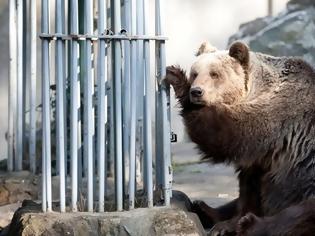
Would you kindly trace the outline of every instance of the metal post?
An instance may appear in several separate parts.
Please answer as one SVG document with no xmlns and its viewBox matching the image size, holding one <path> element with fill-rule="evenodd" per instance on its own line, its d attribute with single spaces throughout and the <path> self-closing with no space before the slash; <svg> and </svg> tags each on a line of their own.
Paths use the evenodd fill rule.
<svg viewBox="0 0 315 236">
<path fill-rule="evenodd" d="M 131 92 L 130 97 L 131 101 L 130 110 L 131 114 L 130 115 L 130 141 L 129 143 L 130 147 L 129 156 L 130 154 L 129 173 L 129 209 L 133 209 L 135 201 L 135 191 L 136 169 L 136 130 L 136 106 L 137 98 L 136 100 L 137 94 L 137 63 L 136 59 L 137 57 L 136 53 L 137 45 L 135 40 L 131 40 Z M 137 10 L 136 0 L 131 0 L 131 34 L 134 35 L 136 34 L 136 8 Z"/>
<path fill-rule="evenodd" d="M 139 171 L 139 173 L 142 169 L 143 160 L 143 124 L 143 108 L 144 80 L 143 82 L 144 76 L 143 45 L 143 41 L 137 41 L 137 67 L 138 65 L 137 72 L 137 89 L 138 93 L 137 100 L 137 142 L 136 150 L 138 154 L 137 157 L 139 159 L 138 162 L 140 165 L 136 167 Z M 144 32 L 143 15 L 144 10 L 143 9 L 143 0 L 137 0 L 137 34 L 142 36 Z M 144 185 L 145 186 L 146 186 L 146 182 L 145 184 L 146 179 L 144 178 L 143 177 Z M 142 173 L 143 175 L 146 173 Z"/>
<path fill-rule="evenodd" d="M 156 148 L 156 157 L 159 161 L 156 163 L 162 163 L 163 173 L 163 192 L 165 204 L 167 207 L 170 203 L 171 192 L 172 174 L 171 164 L 170 147 L 170 128 L 169 105 L 169 88 L 161 81 L 165 76 L 165 42 L 156 42 L 156 47 L 157 67 L 156 76 L 158 80 L 157 100 L 157 109 L 156 116 L 157 124 L 161 124 L 161 126 L 156 126 L 156 140 L 158 140 Z M 162 21 L 164 19 L 163 15 L 163 0 L 156 0 L 156 15 L 156 35 L 163 35 L 164 31 L 163 27 L 164 25 Z"/>
<path fill-rule="evenodd" d="M 30 92 L 29 97 L 30 95 L 30 141 L 29 146 L 30 164 L 30 168 L 32 173 L 36 173 L 36 84 L 37 62 L 36 64 L 37 56 L 36 58 L 37 51 L 36 46 L 37 34 L 36 30 L 37 18 L 36 9 L 37 11 L 37 2 L 38 1 L 34 0 L 30 2 L 30 21 L 31 25 L 30 34 L 30 45 L 31 43 L 30 52 Z"/>
<path fill-rule="evenodd" d="M 64 62 L 63 58 L 64 52 L 63 42 L 62 39 L 57 39 L 56 42 L 56 103 L 56 128 L 57 134 L 56 136 L 57 154 L 59 157 L 59 162 L 60 192 L 60 211 L 65 213 L 65 150 L 64 135 L 65 137 L 64 128 L 65 128 L 64 119 Z M 56 33 L 62 33 L 62 29 L 65 22 L 62 21 L 63 15 L 61 10 L 65 7 L 62 6 L 63 2 L 62 0 L 56 0 L 56 9 L 55 13 L 56 21 Z"/>
<path fill-rule="evenodd" d="M 145 161 L 145 165 L 146 187 L 148 203 L 148 207 L 153 207 L 153 189 L 152 166 L 152 133 L 151 126 L 152 122 L 151 115 L 151 90 L 150 67 L 150 44 L 149 40 L 144 40 L 144 54 L 145 68 L 144 66 L 145 72 L 145 85 L 144 108 L 144 141 Z M 144 0 L 144 35 L 148 34 L 148 10 L 149 12 L 148 5 L 148 0 Z"/>
<path fill-rule="evenodd" d="M 114 73 L 114 94 L 115 102 L 114 100 L 115 118 L 115 139 L 116 169 L 115 173 L 116 175 L 116 207 L 119 212 L 123 209 L 123 188 L 122 169 L 123 165 L 122 160 L 122 113 L 121 88 L 121 43 L 117 39 L 114 43 L 115 58 Z M 121 25 L 120 1 L 114 1 L 114 30 L 117 35 L 120 31 Z"/>
<path fill-rule="evenodd" d="M 70 63 L 70 91 L 71 95 L 70 128 L 70 141 L 71 171 L 71 207 L 72 211 L 77 211 L 78 191 L 78 138 L 78 122 L 79 122 L 78 118 L 80 94 L 79 93 L 78 67 L 78 52 L 79 48 L 78 41 L 74 40 L 71 43 L 71 49 L 72 55 Z M 71 0 L 71 17 L 70 15 L 71 33 L 72 35 L 78 34 L 78 0 Z"/>
<path fill-rule="evenodd" d="M 273 14 L 273 0 L 268 0 L 268 4 L 267 2 L 268 8 L 268 16 L 272 16 Z"/>
<path fill-rule="evenodd" d="M 47 207 L 45 202 L 43 208 L 44 212 L 46 210 L 46 206 L 48 211 L 52 211 L 51 183 L 51 145 L 50 136 L 51 132 L 50 121 L 50 74 L 49 57 L 50 59 L 49 50 L 49 39 L 43 39 L 42 42 L 42 129 L 43 139 L 43 158 L 42 156 L 43 164 L 42 174 L 43 178 L 43 182 L 46 181 L 46 186 L 41 190 L 46 192 Z M 49 33 L 49 0 L 42 0 L 42 24 L 41 29 L 42 33 Z"/>
<path fill-rule="evenodd" d="M 127 176 L 125 176 L 126 165 L 129 160 L 130 153 L 129 152 L 129 148 L 130 142 L 129 144 L 130 130 L 130 41 L 125 40 L 123 43 L 124 49 L 124 62 L 123 85 L 123 121 L 123 165 L 124 183 L 126 180 Z M 130 10 L 131 12 L 130 5 L 130 0 L 125 0 L 124 3 L 124 30 L 125 28 L 127 34 L 130 34 Z"/>
<path fill-rule="evenodd" d="M 107 63 L 107 59 L 106 44 L 104 40 L 98 40 L 98 59 L 97 66 L 98 70 L 97 75 L 97 90 L 98 94 L 97 99 L 98 102 L 97 107 L 98 110 L 97 115 L 97 151 L 99 186 L 99 212 L 104 212 L 104 208 L 105 206 L 104 202 L 105 194 L 105 170 L 106 172 L 105 163 L 106 154 L 105 149 L 105 124 L 106 118 L 107 104 L 105 103 L 106 81 L 107 70 L 106 69 Z M 107 9 L 104 0 L 98 0 L 98 13 L 99 11 L 98 20 L 98 32 L 99 36 L 105 32 L 106 28 L 106 11 Z"/>
<path fill-rule="evenodd" d="M 16 90 L 17 98 L 17 104 L 16 127 L 16 143 L 15 153 L 16 151 L 15 160 L 15 170 L 18 171 L 22 170 L 23 147 L 23 91 L 23 37 L 24 39 L 23 32 L 23 0 L 17 0 L 17 92 Z"/>
<path fill-rule="evenodd" d="M 92 41 L 87 38 L 85 46 L 85 55 L 84 62 L 85 66 L 84 89 L 84 150 L 85 160 L 87 160 L 87 164 L 88 186 L 87 190 L 88 194 L 87 201 L 88 211 L 91 212 L 93 211 L 93 160 L 93 144 L 94 127 L 93 103 L 93 89 L 94 85 L 92 75 Z M 89 0 L 85 0 L 85 34 L 93 34 L 93 1 Z"/>
<path fill-rule="evenodd" d="M 16 52 L 17 45 L 16 16 L 16 1 L 12 1 L 10 0 L 9 3 L 9 50 L 10 56 L 9 79 L 9 100 L 8 125 L 8 132 L 7 136 L 8 146 L 8 160 L 7 165 L 8 171 L 13 171 L 14 151 L 14 141 L 15 137 L 14 134 L 16 124 L 14 124 L 16 113 L 15 114 L 16 109 L 16 105 L 17 99 L 16 101 L 17 83 L 17 50 Z"/>
</svg>

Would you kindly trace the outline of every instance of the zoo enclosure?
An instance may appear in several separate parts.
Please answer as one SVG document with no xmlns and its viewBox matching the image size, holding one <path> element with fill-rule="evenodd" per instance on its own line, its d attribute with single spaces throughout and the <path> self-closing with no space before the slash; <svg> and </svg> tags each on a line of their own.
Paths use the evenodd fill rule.
<svg viewBox="0 0 315 236">
<path fill-rule="evenodd" d="M 170 159 L 170 129 L 169 88 L 161 81 L 165 73 L 165 38 L 163 34 L 163 0 L 155 0 L 155 31 L 155 35 L 149 36 L 149 0 L 112 1 L 98 0 L 56 0 L 52 1 L 46 0 L 10 0 L 10 77 L 8 151 L 8 171 L 18 171 L 29 168 L 33 173 L 42 173 L 42 211 L 52 211 L 52 174 L 59 176 L 59 193 L 60 211 L 65 213 L 67 205 L 71 211 L 77 211 L 81 192 L 88 202 L 82 210 L 103 212 L 107 210 L 105 204 L 108 174 L 114 172 L 116 210 L 133 209 L 138 186 L 136 179 L 136 169 L 142 164 L 143 190 L 147 206 L 152 208 L 154 189 L 166 206 L 170 204 L 172 175 Z M 36 63 L 37 52 L 36 43 L 39 36 L 41 40 L 41 68 Z M 41 4 L 41 31 L 37 32 L 37 3 Z M 41 82 L 41 103 L 37 105 L 38 91 L 37 86 Z M 155 125 L 153 125 L 152 107 L 155 107 Z M 155 76 L 152 77 L 152 62 L 155 62 Z M 155 49 L 154 56 L 150 55 L 152 45 Z M 36 151 L 39 147 L 41 151 L 40 159 Z M 41 120 L 35 116 L 40 110 Z M 50 16 L 54 17 L 56 21 L 50 21 Z"/>
</svg>

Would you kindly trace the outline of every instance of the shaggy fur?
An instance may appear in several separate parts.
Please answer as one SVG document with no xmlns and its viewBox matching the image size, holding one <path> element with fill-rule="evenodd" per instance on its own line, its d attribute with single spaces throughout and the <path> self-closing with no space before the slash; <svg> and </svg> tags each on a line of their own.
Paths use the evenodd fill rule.
<svg viewBox="0 0 315 236">
<path fill-rule="evenodd" d="M 239 76 L 244 86 L 239 93 L 232 90 L 231 94 L 232 100 L 226 98 L 221 93 L 216 97 L 214 89 L 210 97 L 204 97 L 205 103 L 193 101 L 189 95 L 191 86 L 197 86 L 192 74 L 187 78 L 185 73 L 179 66 L 172 66 L 167 68 L 166 82 L 172 85 L 176 96 L 182 108 L 181 114 L 184 120 L 185 126 L 192 141 L 196 143 L 203 156 L 214 163 L 226 163 L 234 165 L 239 174 L 240 192 L 240 197 L 230 204 L 228 210 L 224 207 L 216 209 L 210 207 L 201 202 L 195 203 L 195 210 L 200 216 L 207 217 L 209 221 L 202 219 L 205 227 L 217 223 L 213 230 L 221 235 L 235 234 L 235 228 L 239 218 L 249 212 L 262 216 L 271 216 L 278 213 L 282 210 L 305 200 L 313 198 L 315 194 L 315 72 L 307 63 L 300 59 L 283 57 L 274 57 L 249 51 L 246 45 L 239 43 L 235 43 L 231 47 L 229 52 L 220 54 L 221 60 L 230 60 L 235 74 Z M 195 64 L 199 63 L 204 54 L 198 56 Z M 229 217 L 222 216 L 224 212 L 229 212 Z M 238 73 L 239 67 L 243 68 L 243 73 Z M 215 102 L 211 102 L 212 98 L 216 98 Z M 225 71 L 223 67 L 217 69 Z M 276 235 L 284 235 L 280 232 Z M 209 55 L 210 59 L 214 55 Z"/>
</svg>

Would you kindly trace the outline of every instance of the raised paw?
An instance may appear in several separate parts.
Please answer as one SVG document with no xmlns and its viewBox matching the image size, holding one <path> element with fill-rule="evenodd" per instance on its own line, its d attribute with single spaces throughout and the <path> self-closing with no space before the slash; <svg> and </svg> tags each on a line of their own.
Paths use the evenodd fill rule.
<svg viewBox="0 0 315 236">
<path fill-rule="evenodd" d="M 175 86 L 179 84 L 183 81 L 186 81 L 187 79 L 185 71 L 179 66 L 172 65 L 167 67 L 166 70 L 165 82 L 173 86 Z"/>
<path fill-rule="evenodd" d="M 166 69 L 166 75 L 164 79 L 164 83 L 172 86 L 174 89 L 176 97 L 179 98 L 183 97 L 184 95 L 189 93 L 190 85 L 187 78 L 185 71 L 179 66 L 171 65 L 173 66 L 168 66 Z"/>
</svg>

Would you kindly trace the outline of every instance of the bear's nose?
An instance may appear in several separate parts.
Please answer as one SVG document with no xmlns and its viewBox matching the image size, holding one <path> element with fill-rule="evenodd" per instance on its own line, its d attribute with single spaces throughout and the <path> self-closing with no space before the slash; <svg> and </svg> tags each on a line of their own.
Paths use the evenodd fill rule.
<svg viewBox="0 0 315 236">
<path fill-rule="evenodd" d="M 190 91 L 191 96 L 196 97 L 200 97 L 204 94 L 204 90 L 199 87 L 193 87 L 195 88 L 191 88 Z"/>
</svg>

